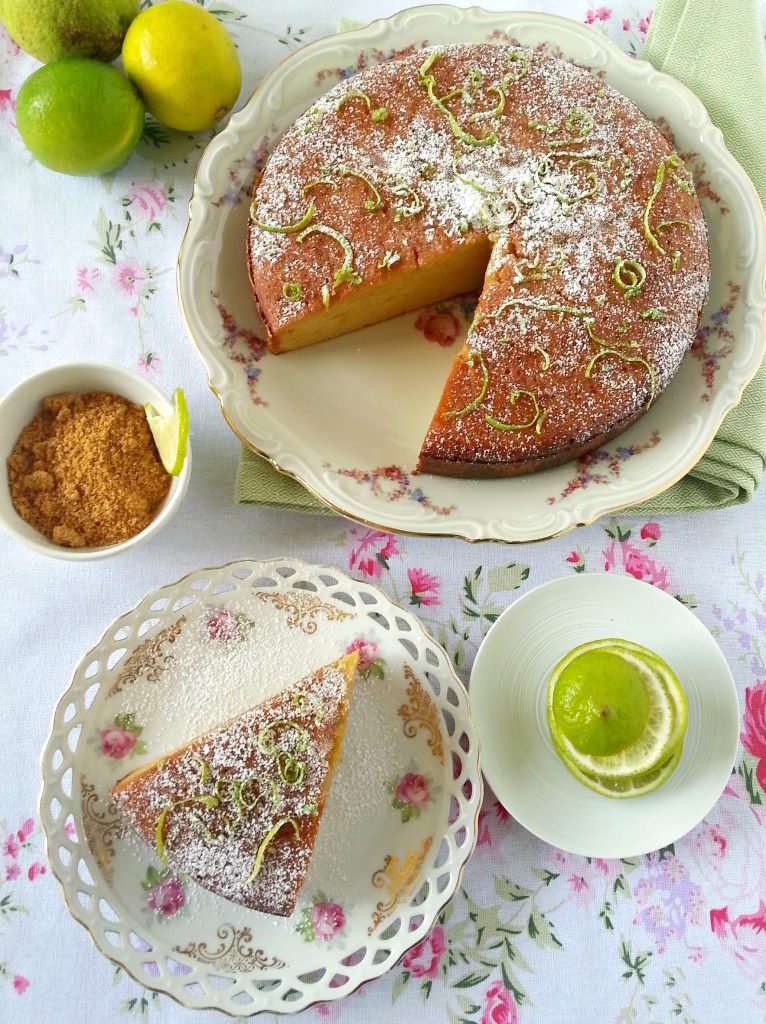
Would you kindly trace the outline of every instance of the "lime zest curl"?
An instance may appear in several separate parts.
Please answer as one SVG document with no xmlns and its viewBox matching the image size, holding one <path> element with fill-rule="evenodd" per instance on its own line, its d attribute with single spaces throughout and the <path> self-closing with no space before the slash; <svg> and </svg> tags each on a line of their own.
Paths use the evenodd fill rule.
<svg viewBox="0 0 766 1024">
<path fill-rule="evenodd" d="M 449 411 L 442 414 L 442 418 L 449 419 L 461 417 L 468 414 L 476 409 L 483 401 L 487 392 L 489 380 L 489 373 L 481 353 L 476 350 L 469 350 L 468 357 L 465 361 L 466 365 L 471 369 L 477 362 L 482 372 L 482 384 L 479 393 L 470 403 L 460 410 Z"/>
<path fill-rule="evenodd" d="M 452 171 L 455 179 L 465 185 L 474 189 L 484 195 L 489 196 L 501 195 L 501 189 L 493 189 L 485 187 L 461 174 L 457 168 L 457 162 L 461 154 L 458 152 L 454 152 L 452 158 Z"/>
<path fill-rule="evenodd" d="M 543 364 L 541 368 L 541 372 L 546 372 L 550 367 L 550 357 L 548 351 L 544 349 L 536 342 L 531 346 L 530 352 L 539 352 L 543 359 Z"/>
<path fill-rule="evenodd" d="M 401 257 L 399 252 L 397 251 L 386 250 L 383 256 L 377 264 L 377 269 L 391 269 L 395 263 L 399 261 Z"/>
<path fill-rule="evenodd" d="M 561 269 L 564 262 L 564 251 L 556 248 L 548 257 L 544 265 L 540 268 L 540 255 L 539 250 L 535 255 L 534 260 L 527 258 L 520 260 L 516 263 L 516 272 L 512 281 L 513 285 L 529 281 L 546 280 L 550 278 L 552 274 Z M 529 273 L 525 273 L 528 269 Z"/>
<path fill-rule="evenodd" d="M 323 186 L 332 188 L 334 191 L 338 191 L 339 187 L 338 183 L 335 179 L 328 176 L 325 176 L 308 182 L 303 188 L 301 192 L 305 195 L 317 188 Z"/>
<path fill-rule="evenodd" d="M 478 219 L 491 230 L 508 227 L 515 222 L 520 212 L 520 207 L 513 195 L 508 193 L 500 198 L 489 196 L 483 200 L 478 212 Z M 510 217 L 506 216 L 510 211 Z"/>
<path fill-rule="evenodd" d="M 279 727 L 292 729 L 296 732 L 298 737 L 294 747 L 297 752 L 303 752 L 307 748 L 309 740 L 309 732 L 296 721 L 289 719 L 275 719 L 260 730 L 257 740 L 257 746 L 260 753 L 268 757 L 275 757 L 278 753 L 272 733 Z"/>
<path fill-rule="evenodd" d="M 300 300 L 302 293 L 302 289 L 300 284 L 296 282 L 284 282 L 282 289 L 282 296 L 288 301 L 296 301 Z"/>
<path fill-rule="evenodd" d="M 572 107 L 569 112 L 561 127 L 550 118 L 544 121 L 532 119 L 527 122 L 528 127 L 543 134 L 551 147 L 557 147 L 581 144 L 589 138 L 595 127 L 595 122 L 591 116 L 581 109 Z M 562 130 L 568 133 L 566 137 L 552 138 L 555 134 Z"/>
<path fill-rule="evenodd" d="M 506 102 L 506 95 L 503 90 L 494 86 L 487 87 L 487 93 L 494 93 L 498 98 L 496 106 L 490 109 L 472 114 L 469 119 L 473 121 L 480 121 L 502 116 Z"/>
<path fill-rule="evenodd" d="M 497 309 L 491 312 L 477 315 L 474 320 L 474 327 L 485 319 L 498 317 L 508 308 L 512 306 L 519 306 L 537 312 L 557 312 L 560 323 L 566 315 L 585 318 L 592 316 L 592 307 L 578 307 L 555 303 L 551 303 L 543 299 L 538 301 L 532 299 L 516 298 L 511 298 L 502 303 Z"/>
<path fill-rule="evenodd" d="M 243 884 L 248 885 L 256 878 L 260 871 L 265 854 L 268 847 L 282 827 L 288 824 L 292 825 L 297 836 L 301 833 L 295 820 L 290 817 L 284 817 L 276 822 L 269 830 L 260 844 L 257 851 L 253 866 L 248 876 L 243 880 Z"/>
<path fill-rule="evenodd" d="M 661 255 L 665 255 L 666 251 L 660 244 L 659 237 L 663 230 L 674 225 L 681 226 L 691 229 L 691 225 L 687 221 L 679 220 L 673 220 L 659 223 L 652 229 L 650 222 L 651 210 L 662 189 L 667 176 L 675 183 L 680 190 L 688 194 L 693 194 L 693 190 L 688 178 L 683 162 L 676 153 L 671 153 L 660 161 L 657 170 L 653 188 L 645 207 L 643 217 L 643 232 L 645 240 Z M 674 271 L 680 262 L 680 251 L 677 262 L 675 253 L 673 254 Z M 679 175 L 679 167 L 683 173 Z"/>
<path fill-rule="evenodd" d="M 511 51 L 506 54 L 506 58 L 509 63 L 513 65 L 519 64 L 520 68 L 514 68 L 505 74 L 501 82 L 501 87 L 506 93 L 510 84 L 516 84 L 527 75 L 529 67 L 529 57 L 526 53 L 515 51 Z"/>
<path fill-rule="evenodd" d="M 444 52 L 437 50 L 428 56 L 419 68 L 418 79 L 418 84 L 426 89 L 429 99 L 437 109 L 446 116 L 453 134 L 463 143 L 470 146 L 487 146 L 494 145 L 497 141 L 497 134 L 493 131 L 479 138 L 465 131 L 460 125 L 454 115 L 445 104 L 446 97 L 437 97 L 434 91 L 435 83 L 435 76 L 429 72 L 436 61 L 442 58 Z"/>
<path fill-rule="evenodd" d="M 645 366 L 649 379 L 648 398 L 644 408 L 648 410 L 653 403 L 656 391 L 656 380 L 653 368 L 647 360 L 640 356 L 630 354 L 621 349 L 614 347 L 613 342 L 597 336 L 593 328 L 593 320 L 589 319 L 584 322 L 585 329 L 590 341 L 599 347 L 597 352 L 587 361 L 584 374 L 586 379 L 590 379 L 597 363 L 608 356 L 612 356 L 623 362 L 630 364 L 639 364 Z M 630 347 L 637 347 L 636 342 L 627 342 Z"/>
<path fill-rule="evenodd" d="M 370 98 L 365 92 L 358 90 L 350 90 L 343 95 L 337 103 L 335 109 L 338 113 L 346 104 L 355 99 L 361 99 L 366 105 L 368 110 L 371 110 L 371 102 Z"/>
<path fill-rule="evenodd" d="M 285 225 L 275 225 L 262 222 L 257 218 L 256 213 L 257 207 L 256 200 L 253 200 L 250 210 L 250 217 L 254 224 L 261 229 L 269 232 L 287 234 L 301 232 L 311 223 L 315 214 L 316 210 L 313 200 L 311 200 L 307 209 L 303 216 L 293 224 Z"/>
<path fill-rule="evenodd" d="M 335 272 L 334 277 L 333 292 L 343 281 L 355 285 L 361 284 L 362 278 L 353 269 L 353 251 L 349 242 L 344 236 L 334 229 L 328 226 L 320 224 L 312 224 L 297 235 L 296 240 L 300 245 L 310 234 L 316 233 L 326 235 L 332 239 L 340 245 L 344 254 L 343 264 Z"/>
<path fill-rule="evenodd" d="M 404 181 L 397 179 L 391 186 L 392 193 L 398 198 L 403 198 L 412 197 L 412 201 L 410 205 L 403 205 L 395 207 L 394 223 L 397 223 L 403 219 L 409 219 L 421 212 L 424 208 L 424 204 L 422 199 L 414 189 L 407 185 Z"/>
<path fill-rule="evenodd" d="M 614 282 L 623 293 L 623 298 L 627 301 L 639 294 L 646 280 L 646 272 L 642 264 L 632 259 L 618 258 L 615 262 L 613 277 Z"/>
<path fill-rule="evenodd" d="M 320 107 L 314 106 L 306 111 L 304 116 L 309 119 L 307 124 L 301 128 L 296 129 L 296 133 L 302 136 L 307 134 L 313 130 L 322 122 L 324 114 Z"/>
<path fill-rule="evenodd" d="M 526 430 L 534 427 L 537 434 L 541 432 L 542 423 L 546 417 L 540 409 L 536 396 L 532 392 L 521 389 L 514 389 L 509 394 L 508 399 L 511 406 L 515 406 L 522 396 L 528 397 L 533 406 L 533 416 L 529 421 L 522 423 L 511 423 L 499 420 L 487 413 L 484 418 L 487 424 L 501 431 L 517 431 Z"/>
<path fill-rule="evenodd" d="M 338 169 L 338 173 L 341 178 L 346 177 L 353 177 L 363 182 L 370 190 L 374 197 L 366 200 L 363 205 L 366 212 L 373 212 L 380 208 L 382 204 L 382 200 L 379 191 L 369 178 L 361 173 L 353 170 L 342 164 Z"/>
</svg>

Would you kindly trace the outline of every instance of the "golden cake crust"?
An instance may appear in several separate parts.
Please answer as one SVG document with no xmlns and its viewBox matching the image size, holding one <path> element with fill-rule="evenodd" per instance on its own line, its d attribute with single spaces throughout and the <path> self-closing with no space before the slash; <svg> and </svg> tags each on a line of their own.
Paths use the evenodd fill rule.
<svg viewBox="0 0 766 1024">
<path fill-rule="evenodd" d="M 457 357 L 421 449 L 418 470 L 452 475 L 503 476 L 532 471 L 582 455 L 635 421 L 662 393 L 694 338 L 710 278 L 707 234 L 699 203 L 683 164 L 656 127 L 632 103 L 585 70 L 545 54 L 516 47 L 459 45 L 431 48 L 370 69 L 336 86 L 295 122 L 275 148 L 255 189 L 248 243 L 249 273 L 270 346 L 275 353 L 315 342 L 479 285 L 483 290 L 466 345 Z"/>
<path fill-rule="evenodd" d="M 339 756 L 359 654 L 354 653 L 322 668 L 263 703 L 118 781 L 110 794 L 122 815 L 144 840 L 153 845 L 163 862 L 195 879 L 203 887 L 226 898 L 265 913 L 288 916 L 292 913 L 308 868 L 331 778 Z"/>
</svg>

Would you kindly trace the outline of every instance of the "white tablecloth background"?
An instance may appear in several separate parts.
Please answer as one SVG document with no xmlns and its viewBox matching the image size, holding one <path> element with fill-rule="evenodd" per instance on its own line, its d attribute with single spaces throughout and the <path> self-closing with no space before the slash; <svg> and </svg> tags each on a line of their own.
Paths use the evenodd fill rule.
<svg viewBox="0 0 766 1024">
<path fill-rule="evenodd" d="M 58 362 L 95 358 L 141 368 L 167 392 L 180 385 L 189 399 L 194 466 L 190 489 L 177 519 L 157 539 L 118 559 L 79 565 L 42 558 L 0 535 L 0 1019 L 10 1024 L 145 1021 L 184 1024 L 220 1019 L 212 1012 L 193 1013 L 141 988 L 97 953 L 83 930 L 69 916 L 46 864 L 37 814 L 40 756 L 56 702 L 80 657 L 112 621 L 149 591 L 194 569 L 242 557 L 295 556 L 365 576 L 352 557 L 361 542 L 384 543 L 342 520 L 236 506 L 232 491 L 239 449 L 206 386 L 202 367 L 180 324 L 173 278 L 194 166 L 209 136 L 142 145 L 126 166 L 107 180 L 67 178 L 38 167 L 23 148 L 14 125 L 14 101 L 21 82 L 38 64 L 0 36 L 0 393 L 36 370 Z M 519 1006 L 494 966 L 476 986 L 455 988 L 461 971 L 448 964 L 442 932 L 383 979 L 338 1005 L 308 1010 L 302 1017 L 346 1021 L 475 1020 L 485 1024 L 580 1021 L 751 1022 L 766 1020 L 766 795 L 757 780 L 758 755 L 766 755 L 766 595 L 766 494 L 761 490 L 752 504 L 732 511 L 649 522 L 620 516 L 538 546 L 473 546 L 457 541 L 395 538 L 388 568 L 377 563 L 378 584 L 402 604 L 412 604 L 408 569 L 419 568 L 436 578 L 418 608 L 429 630 L 454 622 L 450 654 L 464 632 L 464 679 L 488 620 L 474 618 L 462 582 L 478 570 L 514 564 L 518 589 L 478 595 L 491 613 L 546 580 L 580 570 L 627 572 L 681 596 L 718 636 L 739 688 L 751 751 L 741 750 L 730 787 L 703 824 L 661 858 L 643 857 L 629 864 L 594 862 L 553 851 L 503 816 L 490 793 L 482 819 L 480 845 L 463 881 L 466 893 L 484 908 L 498 905 L 494 882 L 501 876 L 534 891 L 533 902 L 549 919 L 557 941 L 523 932 L 516 939 L 524 998 Z M 397 10 L 390 0 L 323 3 L 204 0 L 225 19 L 241 50 L 244 99 L 265 70 L 299 45 L 334 31 L 341 16 L 362 21 Z M 645 36 L 648 4 L 484 0 L 486 8 L 546 10 L 592 24 L 635 53 Z M 465 896 L 457 896 L 455 915 L 466 917 Z M 546 885 L 539 880 L 546 869 L 557 877 Z M 506 920 L 516 908 L 503 904 L 499 913 Z"/>
</svg>

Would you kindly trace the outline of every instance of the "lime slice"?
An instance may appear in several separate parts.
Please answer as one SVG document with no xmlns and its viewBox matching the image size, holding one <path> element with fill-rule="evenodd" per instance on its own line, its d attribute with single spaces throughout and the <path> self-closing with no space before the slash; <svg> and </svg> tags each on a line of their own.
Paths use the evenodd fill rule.
<svg viewBox="0 0 766 1024">
<path fill-rule="evenodd" d="M 638 797 L 654 791 L 666 782 L 675 770 L 682 756 L 682 745 L 679 745 L 666 761 L 659 766 L 647 772 L 639 774 L 632 778 L 607 778 L 600 776 L 592 776 L 582 772 L 574 765 L 562 757 L 565 766 L 583 785 L 604 796 L 619 799 Z"/>
<path fill-rule="evenodd" d="M 573 766 L 588 777 L 601 779 L 628 780 L 661 768 L 680 745 L 686 728 L 686 703 L 680 684 L 670 669 L 655 655 L 638 645 L 634 646 L 619 640 L 601 640 L 582 645 L 569 653 L 556 667 L 548 683 L 548 722 L 552 741 L 557 751 L 568 767 Z M 598 721 L 589 724 L 586 718 L 579 720 L 562 714 L 562 703 L 556 699 L 557 683 L 572 679 L 568 671 L 573 662 L 578 661 L 587 668 L 588 661 L 603 664 L 603 655 L 608 652 L 616 654 L 629 672 L 633 684 L 638 673 L 649 705 L 646 715 L 640 701 L 636 713 L 630 709 L 635 697 L 634 688 L 615 685 L 615 691 L 626 704 L 615 711 L 623 712 L 632 731 L 643 717 L 642 730 L 632 741 L 615 753 L 604 755 L 588 753 L 588 749 L 599 749 L 599 742 L 584 742 L 590 728 L 597 730 L 601 727 Z M 587 684 L 569 692 L 586 703 L 589 698 Z M 602 697 L 604 692 L 603 682 L 596 675 L 593 691 L 595 696 Z M 619 714 L 615 713 L 619 737 L 624 738 L 628 733 L 619 726 Z M 571 729 L 572 719 L 576 727 Z"/>
<path fill-rule="evenodd" d="M 556 731 L 584 755 L 603 756 L 617 754 L 639 739 L 645 730 L 649 711 L 649 700 L 645 678 L 646 668 L 643 662 L 625 658 L 622 651 L 603 648 L 586 651 L 572 659 L 558 673 L 551 709 Z"/>
<path fill-rule="evenodd" d="M 615 639 L 609 642 L 616 648 L 627 650 L 653 668 L 663 683 L 673 704 L 675 716 L 674 734 L 671 738 L 671 747 L 681 743 L 685 735 L 688 723 L 688 706 L 686 696 L 679 680 L 669 665 L 653 652 L 639 645 L 628 641 Z"/>
<path fill-rule="evenodd" d="M 178 387 L 173 394 L 174 413 L 169 416 L 163 416 L 149 403 L 143 407 L 163 466 L 170 475 L 179 475 L 185 462 L 188 437 L 189 423 L 188 411 L 183 391 Z"/>
</svg>

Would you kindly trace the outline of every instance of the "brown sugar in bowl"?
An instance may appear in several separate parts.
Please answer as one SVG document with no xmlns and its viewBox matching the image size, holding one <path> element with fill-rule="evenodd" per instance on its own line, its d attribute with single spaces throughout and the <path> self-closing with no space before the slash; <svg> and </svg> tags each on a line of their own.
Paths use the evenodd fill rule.
<svg viewBox="0 0 766 1024">
<path fill-rule="evenodd" d="M 82 395 L 99 392 L 117 395 L 141 407 L 149 401 L 163 414 L 172 414 L 172 404 L 157 387 L 133 371 L 114 364 L 88 362 L 55 366 L 34 375 L 21 382 L 0 400 L 0 458 L 5 469 L 0 486 L 0 524 L 12 537 L 42 554 L 65 559 L 84 561 L 110 557 L 147 540 L 161 529 L 173 515 L 184 496 L 191 472 L 191 452 L 188 446 L 183 468 L 179 476 L 171 477 L 167 494 L 146 526 L 120 542 L 100 546 L 70 547 L 55 543 L 28 523 L 17 511 L 12 500 L 7 469 L 8 459 L 25 427 L 41 413 L 43 400 L 54 395 L 68 393 Z"/>
</svg>

